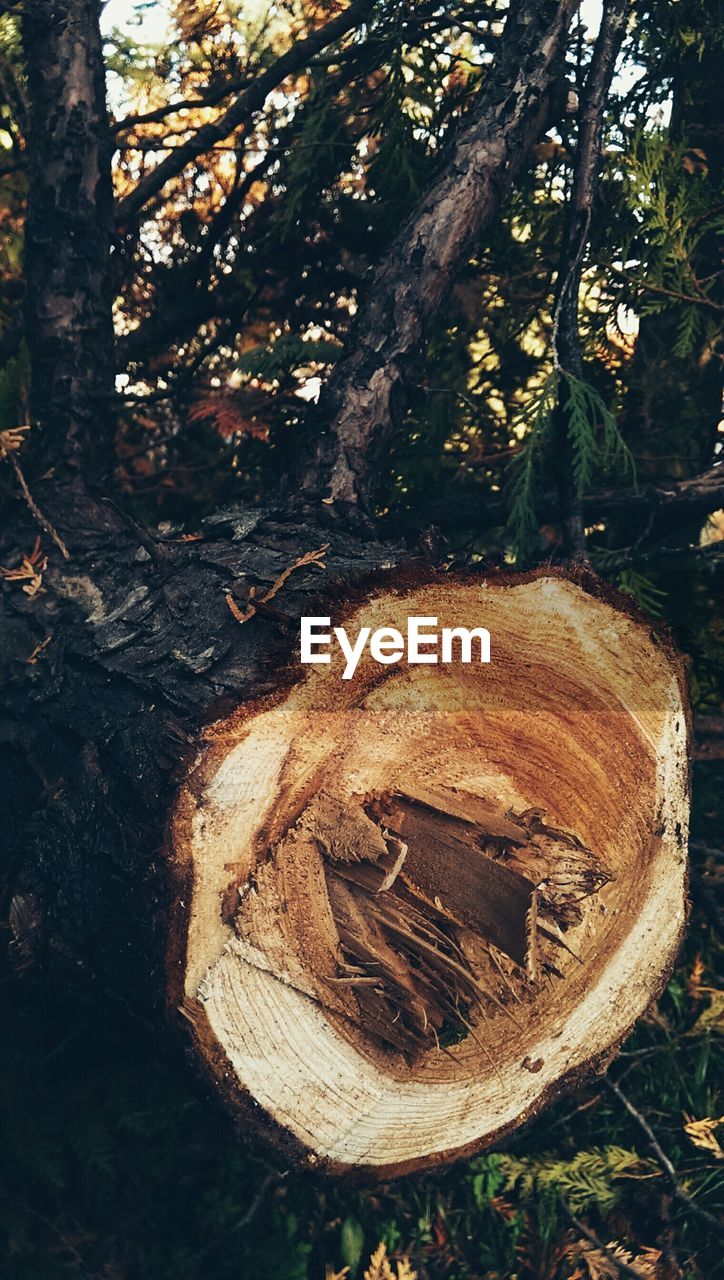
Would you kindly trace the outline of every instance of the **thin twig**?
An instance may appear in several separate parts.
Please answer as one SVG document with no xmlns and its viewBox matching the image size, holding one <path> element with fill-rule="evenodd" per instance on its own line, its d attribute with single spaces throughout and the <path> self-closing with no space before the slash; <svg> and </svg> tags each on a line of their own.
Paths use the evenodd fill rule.
<svg viewBox="0 0 724 1280">
<path fill-rule="evenodd" d="M 633 273 L 608 262 L 599 264 L 609 269 L 614 275 L 631 283 L 637 288 L 678 301 L 700 306 L 704 306 L 719 312 L 724 311 L 724 307 L 708 297 L 706 294 L 692 295 L 665 287 L 648 280 L 638 277 Z"/>
<path fill-rule="evenodd" d="M 164 564 L 169 553 L 165 548 L 159 545 L 160 540 L 144 530 L 122 506 L 111 496 L 99 490 L 97 495 L 100 500 L 111 506 L 147 553 L 156 565 Z"/>
<path fill-rule="evenodd" d="M 301 568 L 313 565 L 323 570 L 326 568 L 324 557 L 329 547 L 329 543 L 325 543 L 319 549 L 305 553 L 291 565 L 284 569 L 269 589 L 259 599 L 255 598 L 255 589 L 252 587 L 248 595 L 247 607 L 241 611 L 230 591 L 225 595 L 226 602 L 234 618 L 241 624 L 248 621 L 275 597 L 292 573 Z"/>
<path fill-rule="evenodd" d="M 602 1080 L 635 1120 L 647 1138 L 657 1161 L 670 1183 L 675 1197 L 719 1235 L 724 1236 L 724 1224 L 717 1218 L 699 1205 L 685 1190 L 679 1181 L 673 1164 L 662 1148 L 653 1130 L 643 1114 L 635 1106 L 623 1092 L 618 1084 L 605 1074 Z"/>
<path fill-rule="evenodd" d="M 50 537 L 66 560 L 70 560 L 70 554 L 66 545 L 60 535 L 50 521 L 40 509 L 31 494 L 19 462 L 12 451 L 7 456 L 12 466 L 22 494 L 27 506 L 36 520 Z"/>
<path fill-rule="evenodd" d="M 280 1181 L 286 1176 L 286 1171 L 281 1173 L 277 1172 L 269 1172 L 262 1180 L 248 1208 L 241 1218 L 214 1238 L 198 1251 L 195 1256 L 196 1260 L 200 1260 L 213 1251 L 217 1244 L 230 1236 L 248 1227 L 257 1215 L 271 1186 Z"/>
<path fill-rule="evenodd" d="M 10 1205 L 17 1210 L 28 1215 L 46 1227 L 55 1237 L 61 1246 L 90 1280 L 97 1280 L 97 1273 L 92 1271 L 77 1246 L 69 1236 L 64 1233 L 58 1225 L 42 1213 L 31 1206 L 11 1196 L 4 1188 L 0 1188 L 0 1195 Z"/>
</svg>

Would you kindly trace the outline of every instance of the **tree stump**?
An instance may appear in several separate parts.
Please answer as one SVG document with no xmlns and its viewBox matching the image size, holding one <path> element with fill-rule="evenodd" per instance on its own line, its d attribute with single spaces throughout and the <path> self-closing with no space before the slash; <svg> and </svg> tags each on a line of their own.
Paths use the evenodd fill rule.
<svg viewBox="0 0 724 1280">
<path fill-rule="evenodd" d="M 353 636 L 361 626 L 406 628 L 409 615 L 437 619 L 440 627 L 486 627 L 491 637 L 491 663 L 380 664 L 365 653 L 352 680 L 343 680 L 341 654 L 326 665 L 289 668 L 274 695 L 245 704 L 206 731 L 203 752 L 181 790 L 170 834 L 175 904 L 169 962 L 171 1000 L 188 1022 L 196 1054 L 242 1123 L 255 1120 L 289 1156 L 332 1169 L 398 1174 L 485 1148 L 536 1114 L 566 1087 L 605 1067 L 634 1023 L 661 990 L 675 957 L 685 921 L 688 794 L 688 715 L 680 660 L 665 637 L 592 578 L 546 570 L 522 576 L 427 575 L 403 569 L 325 610 Z"/>
</svg>

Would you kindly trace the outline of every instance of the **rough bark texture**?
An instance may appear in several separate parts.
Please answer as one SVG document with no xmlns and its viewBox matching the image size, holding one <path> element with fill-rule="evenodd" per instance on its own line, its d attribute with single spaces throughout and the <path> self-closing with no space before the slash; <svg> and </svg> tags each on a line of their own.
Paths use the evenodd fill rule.
<svg viewBox="0 0 724 1280">
<path fill-rule="evenodd" d="M 109 271 L 112 217 L 111 152 L 105 103 L 105 81 L 99 25 L 100 4 L 81 0 L 31 0 L 24 6 L 22 25 L 30 104 L 28 147 L 29 179 L 28 213 L 25 230 L 26 296 L 26 336 L 31 366 L 30 421 L 35 428 L 34 445 L 45 467 L 82 450 L 99 455 L 112 438 L 113 344 Z"/>
<path fill-rule="evenodd" d="M 481 232 L 496 213 L 536 139 L 549 122 L 552 99 L 560 77 L 565 37 L 576 6 L 575 0 L 545 0 L 541 3 L 512 3 L 495 61 L 468 122 L 456 136 L 438 179 L 418 203 L 373 278 L 361 317 L 354 333 L 352 352 L 337 366 L 320 409 L 328 427 L 316 420 L 314 445 L 302 473 L 302 483 L 312 496 L 324 493 L 341 513 L 356 508 L 372 513 L 372 477 L 390 432 L 404 413 L 410 371 L 423 352 L 427 325 L 438 309 Z"/>
<path fill-rule="evenodd" d="M 5 823 L 13 866 L 10 891 L 36 900 L 28 917 L 44 950 L 66 953 L 136 1006 L 162 1006 L 165 999 L 164 959 L 168 891 L 161 852 L 172 794 L 187 761 L 197 749 L 200 727 L 224 709 L 274 688 L 278 663 L 288 658 L 293 638 L 283 620 L 310 609 L 309 596 L 322 587 L 323 573 L 313 566 L 296 572 L 275 600 L 274 621 L 262 611 L 241 627 L 226 601 L 229 594 L 243 610 L 250 588 L 263 595 L 303 551 L 321 547 L 321 531 L 257 512 L 218 513 L 207 521 L 199 541 L 162 543 L 139 537 L 108 507 L 104 510 L 89 501 L 61 522 L 71 558 L 67 565 L 51 545 L 41 590 L 30 598 L 22 589 L 24 580 L 0 583 L 0 684 L 3 690 L 1 749 L 9 783 L 4 792 Z M 339 533 L 330 549 L 326 584 L 390 563 L 399 553 L 381 544 L 359 545 Z M 0 563 L 11 567 L 19 561 L 18 547 L 29 553 L 37 532 L 28 514 L 2 540 Z M 19 947 L 33 950 L 30 936 Z"/>
</svg>

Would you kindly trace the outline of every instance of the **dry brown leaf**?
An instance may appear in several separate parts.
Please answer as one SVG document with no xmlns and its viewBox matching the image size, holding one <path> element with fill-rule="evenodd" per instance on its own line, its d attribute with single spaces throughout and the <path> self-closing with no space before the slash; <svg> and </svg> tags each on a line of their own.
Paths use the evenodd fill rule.
<svg viewBox="0 0 724 1280">
<path fill-rule="evenodd" d="M 24 556 L 20 565 L 12 569 L 0 566 L 0 576 L 8 581 L 22 583 L 22 590 L 32 598 L 42 589 L 42 576 L 47 566 L 47 557 L 42 552 L 39 538 L 36 538 L 33 550 L 29 555 Z"/>
<path fill-rule="evenodd" d="M 643 1280 L 656 1280 L 660 1273 L 659 1265 L 662 1255 L 660 1250 L 644 1247 L 640 1253 L 635 1254 L 615 1240 L 608 1242 L 605 1247 L 605 1251 L 587 1240 L 580 1240 L 575 1242 L 565 1251 L 572 1253 L 584 1264 L 589 1280 L 619 1280 L 620 1272 L 617 1262 L 622 1263 L 631 1268 L 641 1276 Z"/>
<path fill-rule="evenodd" d="M 696 1147 L 709 1153 L 719 1160 L 724 1159 L 724 1152 L 715 1134 L 715 1130 L 724 1124 L 724 1116 L 716 1118 L 706 1117 L 697 1120 L 684 1113 L 685 1121 L 683 1127 L 685 1132 L 691 1141 Z"/>
<path fill-rule="evenodd" d="M 250 391 L 246 388 L 242 388 L 232 393 L 209 395 L 198 398 L 188 411 L 188 421 L 192 423 L 204 421 L 210 423 L 220 436 L 227 440 L 235 434 L 250 436 L 257 439 L 267 440 L 269 432 L 269 424 L 259 417 L 259 411 L 268 407 L 269 397 L 254 390 Z"/>
<path fill-rule="evenodd" d="M 6 458 L 11 453 L 19 449 L 24 441 L 25 434 L 30 428 L 26 425 L 22 425 L 14 428 L 10 428 L 0 431 L 0 458 Z"/>
<path fill-rule="evenodd" d="M 387 1252 L 385 1243 L 381 1241 L 372 1255 L 369 1266 L 364 1273 L 364 1280 L 416 1280 L 417 1274 L 412 1268 L 408 1259 L 402 1258 L 397 1261 L 394 1270 L 387 1257 Z"/>
<path fill-rule="evenodd" d="M 693 963 L 691 971 L 687 980 L 687 988 L 690 995 L 693 1000 L 700 1000 L 702 993 L 702 981 L 705 971 L 705 966 L 700 954 L 697 954 Z"/>
<path fill-rule="evenodd" d="M 686 172 L 691 174 L 698 173 L 705 175 L 708 173 L 708 160 L 705 152 L 699 148 L 690 148 L 682 159 L 682 166 Z"/>
</svg>

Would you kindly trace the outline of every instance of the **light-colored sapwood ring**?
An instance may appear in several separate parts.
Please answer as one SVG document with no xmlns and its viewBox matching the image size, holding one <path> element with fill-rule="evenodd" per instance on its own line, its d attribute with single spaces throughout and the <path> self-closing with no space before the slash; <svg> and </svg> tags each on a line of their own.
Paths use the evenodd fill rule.
<svg viewBox="0 0 724 1280">
<path fill-rule="evenodd" d="M 437 616 L 440 626 L 487 626 L 491 635 L 491 665 L 381 666 L 365 655 L 352 681 L 341 681 L 341 661 L 303 669 L 299 680 L 212 727 L 202 755 L 183 789 L 174 821 L 172 858 L 178 890 L 170 962 L 171 999 L 191 1024 L 196 1050 L 232 1107 L 245 1118 L 255 1116 L 291 1155 L 337 1170 L 400 1173 L 481 1149 L 534 1114 L 572 1083 L 601 1068 L 661 989 L 672 967 L 685 924 L 687 823 L 689 803 L 688 717 L 681 662 L 665 637 L 591 578 L 547 570 L 520 576 L 389 576 L 356 602 L 328 606 L 354 635 L 359 626 L 405 628 L 408 615 Z M 305 992 L 297 954 L 286 960 L 240 940 L 233 924 L 240 891 L 267 851 L 292 827 L 322 787 L 339 796 L 379 792 L 419 782 L 489 797 L 515 811 L 539 806 L 550 823 L 575 833 L 600 856 L 614 879 L 584 904 L 583 920 L 568 936 L 583 964 L 561 951 L 562 979 L 550 981 L 517 1018 L 478 1019 L 475 1033 L 446 1053 L 433 1049 L 411 1066 L 369 1041 Z M 312 939 L 300 949 L 313 972 L 315 921 L 322 913 L 314 881 L 300 872 L 295 910 Z M 286 945 L 272 922 L 269 947 Z"/>
</svg>

